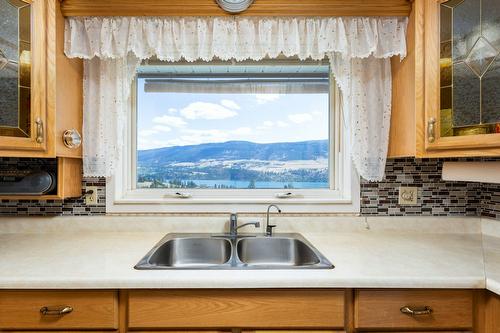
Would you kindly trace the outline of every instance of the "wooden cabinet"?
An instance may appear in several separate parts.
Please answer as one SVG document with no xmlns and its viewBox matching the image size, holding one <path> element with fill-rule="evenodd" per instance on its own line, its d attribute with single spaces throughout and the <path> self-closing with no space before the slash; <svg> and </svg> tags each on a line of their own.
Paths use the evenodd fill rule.
<svg viewBox="0 0 500 333">
<path fill-rule="evenodd" d="M 1 291 L 0 296 L 0 330 L 57 330 L 102 329 L 118 329 L 118 305 L 116 293 L 112 291 Z"/>
<path fill-rule="evenodd" d="M 473 326 L 473 292 L 460 290 L 362 290 L 357 290 L 355 298 L 355 325 L 356 329 L 371 330 L 413 330 L 432 329 L 441 330 L 445 329 L 472 330 Z"/>
<path fill-rule="evenodd" d="M 57 0 L 36 0 L 28 1 L 21 0 L 2 3 L 2 15 L 9 16 L 13 24 L 17 23 L 20 31 L 27 31 L 20 35 L 17 42 L 19 49 L 17 59 L 13 53 L 6 57 L 9 62 L 0 72 L 1 76 L 10 76 L 10 80 L 2 77 L 4 86 L 0 91 L 1 102 L 0 125 L 0 156 L 33 157 L 81 157 L 81 148 L 72 149 L 65 146 L 63 142 L 63 131 L 74 129 L 81 133 L 83 98 L 83 65 L 81 59 L 67 59 L 64 54 L 64 20 Z M 17 95 L 9 99 L 6 95 L 11 91 Z M 15 39 L 14 34 L 9 34 L 6 38 Z M 18 18 L 16 23 L 16 10 L 19 6 Z"/>
<path fill-rule="evenodd" d="M 393 112 L 391 122 L 389 157 L 403 157 L 407 156 L 424 157 L 500 156 L 500 133 L 494 133 L 500 129 L 500 63 L 500 24 L 492 22 L 491 13 L 498 13 L 496 7 L 486 10 L 487 5 L 481 6 L 481 0 L 460 1 L 414 0 L 409 20 L 408 37 L 408 57 L 402 62 L 393 58 Z M 488 32 L 481 27 L 488 23 Z"/>
<path fill-rule="evenodd" d="M 389 332 L 500 333 L 500 296 L 482 290 L 364 289 L 357 290 L 321 289 L 214 289 L 162 290 L 152 290 L 52 291 L 0 291 L 0 332 L 10 331 L 95 332 L 125 332 L 148 333 L 158 332 L 225 333 L 240 329 L 242 333 L 323 333 Z M 402 309 L 407 307 L 411 311 L 420 311 L 429 313 L 402 313 Z"/>
<path fill-rule="evenodd" d="M 47 3 L 42 0 L 18 1 L 12 2 L 2 1 L 1 11 L 2 19 L 12 24 L 4 24 L 0 33 L 0 49 L 3 63 L 0 72 L 0 149 L 9 155 L 16 151 L 20 154 L 33 155 L 44 155 L 49 150 L 51 143 L 45 132 L 47 121 L 51 121 L 47 108 L 47 49 L 48 31 L 44 28 L 48 26 Z"/>
<path fill-rule="evenodd" d="M 128 305 L 128 324 L 130 329 L 215 328 L 225 327 L 230 328 L 247 328 L 282 329 L 287 328 L 342 329 L 344 325 L 344 291 L 340 290 L 319 289 L 309 290 L 273 290 L 184 290 L 162 291 L 154 290 L 130 291 Z"/>
<path fill-rule="evenodd" d="M 487 291 L 485 298 L 484 307 L 484 333 L 500 333 L 500 296 Z"/>
<path fill-rule="evenodd" d="M 0 157 L 13 157 L 58 158 L 57 167 L 57 191 L 48 195 L 38 196 L 7 196 L 1 198 L 14 199 L 61 199 L 69 197 L 79 197 L 81 193 L 81 147 L 71 148 L 64 144 L 63 133 L 67 130 L 73 130 L 81 134 L 83 99 L 83 62 L 79 59 L 68 59 L 64 54 L 64 18 L 60 10 L 60 2 L 56 0 L 21 0 L 11 1 L 1 0 L 1 16 L 9 25 L 3 24 L 0 33 L 0 64 L 5 60 L 0 70 Z"/>
</svg>

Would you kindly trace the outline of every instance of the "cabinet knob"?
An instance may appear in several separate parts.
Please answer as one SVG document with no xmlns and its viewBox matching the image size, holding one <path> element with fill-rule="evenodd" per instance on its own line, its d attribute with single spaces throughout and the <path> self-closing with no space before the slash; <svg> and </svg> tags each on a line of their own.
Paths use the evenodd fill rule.
<svg viewBox="0 0 500 333">
<path fill-rule="evenodd" d="M 65 146 L 71 149 L 75 149 L 79 147 L 80 147 L 82 141 L 80 133 L 75 129 L 68 129 L 70 130 L 66 130 L 63 134 L 63 141 Z"/>
<path fill-rule="evenodd" d="M 45 306 L 40 309 L 40 313 L 45 316 L 63 316 L 72 312 L 73 310 L 74 309 L 70 306 L 55 306 L 53 307 Z"/>
<path fill-rule="evenodd" d="M 44 139 L 44 135 L 43 122 L 41 118 L 39 117 L 38 117 L 35 122 L 36 126 L 36 142 L 40 144 L 43 143 Z"/>
<path fill-rule="evenodd" d="M 433 117 L 431 117 L 428 121 L 427 133 L 428 135 L 428 142 L 432 143 L 434 142 L 436 137 L 435 134 L 435 129 L 436 119 Z"/>
<path fill-rule="evenodd" d="M 431 315 L 433 311 L 429 306 L 419 307 L 418 307 L 405 306 L 400 309 L 400 312 L 407 315 L 414 316 Z"/>
</svg>

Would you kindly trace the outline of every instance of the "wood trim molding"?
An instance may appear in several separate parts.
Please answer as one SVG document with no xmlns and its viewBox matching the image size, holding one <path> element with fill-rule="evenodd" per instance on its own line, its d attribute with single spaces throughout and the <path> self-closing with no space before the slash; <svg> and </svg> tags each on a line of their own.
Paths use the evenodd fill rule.
<svg viewBox="0 0 500 333">
<path fill-rule="evenodd" d="M 248 10 L 238 15 L 249 16 L 409 16 L 411 9 L 411 1 L 406 0 L 279 0 L 256 0 Z M 85 0 L 64 0 L 61 5 L 63 16 L 227 16 L 231 15 L 221 10 L 214 0 L 109 0 L 105 1 Z"/>
</svg>

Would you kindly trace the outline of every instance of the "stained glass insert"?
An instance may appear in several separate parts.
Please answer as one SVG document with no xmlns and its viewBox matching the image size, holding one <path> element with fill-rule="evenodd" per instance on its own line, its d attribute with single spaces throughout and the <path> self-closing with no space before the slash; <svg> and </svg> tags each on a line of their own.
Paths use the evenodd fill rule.
<svg viewBox="0 0 500 333">
<path fill-rule="evenodd" d="M 464 135 L 482 133 L 494 133 L 495 125 L 500 122 L 500 8 L 498 0 L 451 0 L 441 3 L 440 8 L 440 93 L 441 113 L 440 120 L 442 136 Z"/>
<path fill-rule="evenodd" d="M 29 1 L 17 0 L 0 0 L 0 135 L 5 136 L 30 137 L 30 115 L 31 109 L 30 105 L 31 93 L 31 7 Z"/>
</svg>

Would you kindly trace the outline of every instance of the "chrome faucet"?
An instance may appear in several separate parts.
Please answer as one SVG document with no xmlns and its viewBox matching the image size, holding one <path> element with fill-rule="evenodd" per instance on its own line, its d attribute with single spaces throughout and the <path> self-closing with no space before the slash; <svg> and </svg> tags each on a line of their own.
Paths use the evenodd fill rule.
<svg viewBox="0 0 500 333">
<path fill-rule="evenodd" d="M 248 225 L 254 225 L 256 229 L 260 227 L 260 222 L 251 222 L 243 224 L 239 226 L 237 224 L 237 214 L 233 213 L 230 216 L 230 237 L 235 238 L 238 236 L 238 232 L 237 231 L 238 229 Z"/>
<path fill-rule="evenodd" d="M 270 225 L 269 223 L 270 213 L 270 209 L 274 207 L 275 208 L 277 209 L 278 213 L 280 213 L 282 212 L 280 208 L 276 205 L 274 204 L 270 204 L 267 209 L 266 220 L 266 235 L 268 236 L 272 236 L 273 232 L 273 228 L 277 227 L 275 226 L 277 225 Z"/>
</svg>

